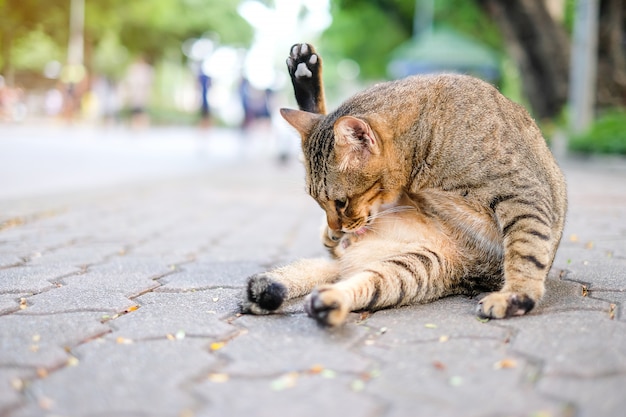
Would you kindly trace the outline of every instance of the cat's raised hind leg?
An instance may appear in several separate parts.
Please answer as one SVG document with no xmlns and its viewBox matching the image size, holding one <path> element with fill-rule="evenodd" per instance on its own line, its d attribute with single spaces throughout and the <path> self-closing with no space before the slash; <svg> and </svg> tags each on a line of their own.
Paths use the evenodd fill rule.
<svg viewBox="0 0 626 417">
<path fill-rule="evenodd" d="M 286 62 L 294 89 L 295 97 L 300 110 L 320 114 L 326 114 L 326 106 L 322 78 L 322 61 L 312 45 L 305 43 L 293 45 L 290 50 L 290 54 Z"/>
<path fill-rule="evenodd" d="M 310 293 L 314 287 L 331 282 L 337 279 L 339 271 L 336 261 L 321 259 L 304 259 L 270 271 L 256 274 L 248 278 L 240 307 L 243 313 L 267 314 L 278 309 L 284 301 Z"/>
</svg>

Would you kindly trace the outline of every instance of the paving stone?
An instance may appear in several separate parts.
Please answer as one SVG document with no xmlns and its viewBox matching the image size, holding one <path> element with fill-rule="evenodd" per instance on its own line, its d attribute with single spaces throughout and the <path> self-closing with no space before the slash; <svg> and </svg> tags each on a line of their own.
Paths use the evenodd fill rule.
<svg viewBox="0 0 626 417">
<path fill-rule="evenodd" d="M 365 343 L 392 345 L 416 342 L 438 341 L 442 338 L 446 339 L 479 337 L 499 340 L 503 341 L 510 336 L 510 332 L 505 329 L 488 326 L 478 320 L 474 312 L 476 307 L 476 300 L 461 296 L 456 296 L 443 299 L 427 304 L 409 306 L 378 311 L 364 321 L 363 325 L 373 329 L 369 339 Z"/>
<path fill-rule="evenodd" d="M 218 287 L 243 287 L 248 277 L 265 269 L 256 262 L 227 262 L 205 261 L 198 261 L 182 265 L 177 269 L 175 273 L 168 275 L 159 281 L 163 284 L 158 291 L 175 291 L 200 290 Z"/>
<path fill-rule="evenodd" d="M 26 293 L 18 294 L 0 294 L 0 315 L 9 313 L 14 312 L 20 309 L 20 299 L 25 298 L 31 295 Z"/>
<path fill-rule="evenodd" d="M 0 316 L 0 365 L 0 369 L 7 366 L 20 367 L 31 367 L 51 369 L 64 365 L 67 361 L 68 356 L 65 348 L 73 346 L 88 339 L 107 333 L 111 329 L 99 321 L 99 315 L 95 313 L 81 312 L 51 315 L 43 317 L 15 314 Z"/>
<path fill-rule="evenodd" d="M 34 378 L 36 374 L 34 370 L 19 368 L 0 368 L 0 415 L 8 415 L 9 411 L 13 410 L 19 407 L 24 400 L 22 394 L 22 390 L 25 386 L 25 380 Z"/>
<path fill-rule="evenodd" d="M 188 337 L 208 337 L 223 340 L 240 332 L 237 328 L 219 319 L 235 315 L 238 310 L 236 294 L 239 291 L 223 289 L 182 293 L 149 293 L 135 299 L 140 307 L 136 310 L 122 316 L 110 322 L 115 331 L 106 337 L 114 339 L 120 337 L 128 339 L 137 340 L 156 338 L 165 338 L 182 331 Z"/>
<path fill-rule="evenodd" d="M 361 326 L 350 325 L 331 330 L 318 326 L 315 321 L 304 315 L 274 315 L 264 316 L 243 316 L 232 323 L 247 330 L 224 346 L 218 353 L 227 358 L 228 364 L 220 371 L 235 375 L 258 376 L 275 375 L 293 371 L 302 371 L 318 366 L 338 372 L 364 372 L 371 362 L 350 349 L 359 341 L 366 336 L 369 330 Z"/>
<path fill-rule="evenodd" d="M 538 383 L 537 389 L 557 399 L 562 399 L 576 405 L 576 417 L 613 417 L 623 415 L 626 408 L 626 397 L 623 390 L 626 385 L 626 373 L 616 374 L 600 375 L 594 378 L 573 378 L 553 376 L 544 376 Z"/>
<path fill-rule="evenodd" d="M 196 417 L 221 415 L 225 416 L 250 416 L 265 417 L 284 416 L 313 417 L 337 417 L 354 416 L 373 417 L 382 415 L 386 407 L 379 399 L 360 393 L 362 380 L 355 376 L 336 375 L 332 373 L 330 378 L 323 373 L 313 375 L 305 373 L 291 373 L 268 379 L 232 378 L 222 382 L 212 382 L 210 376 L 201 384 L 194 387 L 194 393 L 204 398 L 207 405 L 196 413 Z"/>
<path fill-rule="evenodd" d="M 54 288 L 55 286 L 52 281 L 59 282 L 65 277 L 80 271 L 78 267 L 59 265 L 51 266 L 20 266 L 4 269 L 0 269 L 0 293 L 29 293 L 34 294 Z"/>
<path fill-rule="evenodd" d="M 589 296 L 592 298 L 597 299 L 603 302 L 606 302 L 615 306 L 612 312 L 617 319 L 624 321 L 626 321 L 626 292 L 608 291 L 592 291 Z"/>
<path fill-rule="evenodd" d="M 536 372 L 536 365 L 527 363 L 523 358 L 507 353 L 506 344 L 492 339 L 477 338 L 473 339 L 451 339 L 445 342 L 433 342 L 405 344 L 392 347 L 368 346 L 363 349 L 367 355 L 378 361 L 379 375 L 368 383 L 365 388 L 366 392 L 387 401 L 391 406 L 386 416 L 422 415 L 427 416 L 527 416 L 532 415 L 567 416 L 564 410 L 565 404 L 542 396 L 534 390 L 531 382 Z"/>
<path fill-rule="evenodd" d="M 42 256 L 31 260 L 28 265 L 65 265 L 78 267 L 100 263 L 112 256 L 118 255 L 124 252 L 124 245 L 104 243 L 102 244 L 96 244 L 80 246 L 72 246 L 60 248 L 50 252 L 43 253 Z"/>
<path fill-rule="evenodd" d="M 135 306 L 137 304 L 127 297 L 120 293 L 112 291 L 105 286 L 93 288 L 87 288 L 83 286 L 67 285 L 32 296 L 27 299 L 27 307 L 15 314 L 31 315 L 52 314 L 71 312 L 89 311 L 107 313 L 119 313 Z"/>
<path fill-rule="evenodd" d="M 590 377 L 626 371 L 626 323 L 610 319 L 608 313 L 592 311 L 569 311 L 550 314 L 548 321 L 540 315 L 533 315 L 497 322 L 493 325 L 513 327 L 517 332 L 511 344 L 512 349 L 543 361 L 544 365 L 544 375 L 549 376 L 570 375 L 584 377 Z"/>
<path fill-rule="evenodd" d="M 16 266 L 22 263 L 23 263 L 23 258 L 21 256 L 11 253 L 3 253 L 0 247 L 0 268 L 5 268 L 11 266 Z"/>
<path fill-rule="evenodd" d="M 123 344 L 101 340 L 80 346 L 73 351 L 78 361 L 74 366 L 68 366 L 52 374 L 47 378 L 34 381 L 28 388 L 28 393 L 36 404 L 46 404 L 46 415 L 111 416 L 131 416 L 142 415 L 158 417 L 188 415 L 195 406 L 195 398 L 181 388 L 185 383 L 206 372 L 215 362 L 215 358 L 206 352 L 207 341 L 190 339 L 153 341 L 129 344 Z"/>
<path fill-rule="evenodd" d="M 626 291 L 626 280 L 623 273 L 626 269 L 626 260 L 614 258 L 608 258 L 601 261 L 595 260 L 572 261 L 572 263 L 568 268 L 568 273 L 564 279 L 587 284 L 588 289 L 595 290 Z"/>
<path fill-rule="evenodd" d="M 532 310 L 531 314 L 544 314 L 558 311 L 573 310 L 596 310 L 606 312 L 607 314 L 611 311 L 610 303 L 591 296 L 589 292 L 584 289 L 583 285 L 579 283 L 558 278 L 559 271 L 553 270 L 546 281 L 546 291 L 544 297 L 538 304 L 536 308 Z"/>
</svg>

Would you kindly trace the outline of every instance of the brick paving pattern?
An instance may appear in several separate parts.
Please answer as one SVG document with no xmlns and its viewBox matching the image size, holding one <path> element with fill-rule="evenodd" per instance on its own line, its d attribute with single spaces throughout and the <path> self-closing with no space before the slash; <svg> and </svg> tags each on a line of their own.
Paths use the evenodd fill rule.
<svg viewBox="0 0 626 417">
<path fill-rule="evenodd" d="M 246 276 L 300 257 L 324 255 L 318 236 L 323 213 L 304 192 L 301 167 L 295 161 L 285 167 L 261 158 L 225 165 L 202 175 L 19 200 L 0 200 L 0 417 L 54 416 L 343 416 L 567 416 L 612 417 L 624 414 L 626 400 L 626 161 L 566 160 L 563 164 L 570 187 L 570 207 L 565 234 L 547 285 L 549 290 L 541 305 L 528 316 L 501 321 L 480 322 L 473 314 L 476 300 L 454 296 L 430 304 L 385 310 L 370 314 L 352 313 L 347 325 L 338 329 L 319 328 L 302 310 L 299 300 L 289 303 L 281 313 L 265 316 L 239 315 L 238 304 Z"/>
</svg>

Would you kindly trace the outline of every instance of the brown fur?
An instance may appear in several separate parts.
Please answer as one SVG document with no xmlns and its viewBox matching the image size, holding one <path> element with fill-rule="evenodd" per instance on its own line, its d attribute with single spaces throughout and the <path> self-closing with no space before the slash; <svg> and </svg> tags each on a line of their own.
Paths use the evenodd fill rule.
<svg viewBox="0 0 626 417">
<path fill-rule="evenodd" d="M 337 261 L 305 261 L 250 279 L 247 295 L 250 312 L 265 312 L 261 298 L 276 295 L 276 300 L 302 295 L 320 285 L 306 300 L 307 312 L 323 324 L 340 325 L 348 311 L 428 301 L 450 294 L 500 289 L 479 301 L 478 315 L 495 319 L 528 312 L 543 295 L 544 282 L 561 238 L 566 208 L 566 190 L 564 179 L 535 123 L 522 107 L 505 98 L 493 86 L 472 77 L 460 75 L 417 76 L 373 86 L 343 103 L 338 109 L 327 115 L 321 114 L 325 108 L 321 78 L 321 61 L 312 46 L 294 45 L 288 63 L 297 97 L 310 97 L 307 102 L 298 101 L 301 110 L 282 110 L 283 117 L 301 133 L 308 192 L 326 212 L 329 235 L 325 242 L 337 256 Z M 395 207 L 396 212 L 380 216 L 381 210 Z M 310 71 L 295 71 L 302 62 Z M 412 207 L 406 211 L 397 211 L 399 207 Z"/>
</svg>

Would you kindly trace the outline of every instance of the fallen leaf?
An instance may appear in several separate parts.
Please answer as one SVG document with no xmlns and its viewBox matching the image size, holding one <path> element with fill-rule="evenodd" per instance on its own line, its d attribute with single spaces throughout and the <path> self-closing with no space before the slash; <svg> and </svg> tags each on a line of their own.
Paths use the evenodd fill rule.
<svg viewBox="0 0 626 417">
<path fill-rule="evenodd" d="M 324 369 L 320 374 L 323 378 L 332 379 L 336 377 L 336 372 L 332 370 L 328 369 Z"/>
<path fill-rule="evenodd" d="M 316 364 L 317 365 L 313 365 L 309 370 L 309 373 L 314 374 L 320 374 L 324 369 L 322 365 Z"/>
<path fill-rule="evenodd" d="M 437 325 L 436 324 L 428 323 L 424 325 L 426 326 L 424 327 L 431 329 L 436 329 L 437 327 Z"/>
<path fill-rule="evenodd" d="M 275 391 L 280 391 L 291 388 L 295 386 L 297 382 L 298 374 L 294 372 L 289 373 L 285 374 L 276 379 L 271 382 L 271 389 Z"/>
<path fill-rule="evenodd" d="M 116 343 L 121 344 L 132 344 L 134 340 L 126 338 L 122 337 L 117 337 L 116 342 Z"/>
<path fill-rule="evenodd" d="M 181 340 L 185 338 L 186 336 L 185 332 L 182 330 L 180 330 L 176 332 L 175 337 L 176 340 Z"/>
<path fill-rule="evenodd" d="M 457 387 L 463 384 L 463 379 L 459 376 L 452 376 L 449 380 L 449 384 L 454 387 Z"/>
<path fill-rule="evenodd" d="M 588 290 L 586 285 L 582 285 L 582 295 L 583 297 L 587 297 L 588 295 Z"/>
<path fill-rule="evenodd" d="M 225 345 L 225 343 L 223 342 L 213 342 L 215 343 L 211 343 L 210 348 L 211 351 L 216 351 L 222 349 Z"/>
<path fill-rule="evenodd" d="M 39 407 L 44 410 L 49 410 L 53 407 L 54 403 L 55 402 L 51 399 L 47 397 L 41 397 L 38 402 Z"/>
<path fill-rule="evenodd" d="M 586 249 L 593 249 L 594 245 L 595 244 L 591 241 L 590 241 L 586 243 L 585 246 Z"/>
<path fill-rule="evenodd" d="M 498 369 L 508 369 L 517 367 L 517 362 L 513 359 L 507 358 L 502 360 L 495 363 L 493 367 L 497 370 Z"/>
<path fill-rule="evenodd" d="M 38 352 L 39 348 L 39 345 L 31 345 L 29 348 L 30 351 L 35 353 Z"/>
<path fill-rule="evenodd" d="M 23 380 L 18 378 L 15 378 L 10 381 L 10 382 L 13 389 L 17 391 L 20 391 L 24 389 L 24 385 L 25 385 Z"/>
<path fill-rule="evenodd" d="M 41 336 L 39 334 L 35 334 L 34 336 L 33 334 L 32 340 L 34 343 L 38 343 L 41 339 Z"/>
<path fill-rule="evenodd" d="M 486 323 L 490 321 L 490 319 L 488 318 L 475 317 L 477 318 L 475 319 L 482 323 Z"/>
<path fill-rule="evenodd" d="M 37 368 L 36 371 L 37 376 L 40 378 L 46 378 L 48 375 L 48 371 L 44 368 Z"/>
<path fill-rule="evenodd" d="M 77 366 L 79 363 L 79 359 L 73 356 L 70 356 L 67 361 L 67 366 L 74 367 L 72 366 Z"/>
<path fill-rule="evenodd" d="M 439 361 L 435 361 L 434 360 L 433 365 L 437 370 L 441 370 L 442 371 L 446 369 L 447 368 L 446 365 Z"/>
<path fill-rule="evenodd" d="M 138 305 L 134 305 L 130 307 L 125 310 L 128 314 L 128 312 L 136 311 L 139 307 Z"/>
<path fill-rule="evenodd" d="M 229 379 L 229 375 L 224 373 L 212 373 L 208 375 L 208 379 L 212 382 L 219 383 L 223 383 L 228 381 Z"/>
<path fill-rule="evenodd" d="M 168 334 L 170 333 L 166 334 L 166 338 L 171 341 L 172 341 L 176 340 L 175 336 L 172 334 Z"/>
<path fill-rule="evenodd" d="M 365 387 L 365 383 L 363 380 L 359 379 L 352 381 L 351 385 L 351 389 L 356 392 L 358 392 L 362 391 Z"/>
<path fill-rule="evenodd" d="M 579 241 L 579 237 L 575 234 L 570 235 L 570 238 L 569 238 L 571 242 L 577 242 Z"/>
<path fill-rule="evenodd" d="M 450 337 L 446 335 L 441 335 L 439 338 L 439 342 L 442 343 L 446 342 L 448 341 Z"/>
</svg>

